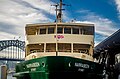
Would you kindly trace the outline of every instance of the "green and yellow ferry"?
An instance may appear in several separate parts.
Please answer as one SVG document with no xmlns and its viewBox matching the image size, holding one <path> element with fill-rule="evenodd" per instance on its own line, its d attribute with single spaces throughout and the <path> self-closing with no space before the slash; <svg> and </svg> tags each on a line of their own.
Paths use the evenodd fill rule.
<svg viewBox="0 0 120 79">
<path fill-rule="evenodd" d="M 16 73 L 13 75 L 18 79 L 102 79 L 102 73 L 101 65 L 95 62 L 94 61 L 93 57 L 94 39 L 94 24 L 82 23 L 78 23 L 70 22 L 68 23 L 62 22 L 62 0 L 60 0 L 60 4 L 55 5 L 56 7 L 56 13 L 57 17 L 56 18 L 56 22 L 50 23 L 29 24 L 27 24 L 25 28 L 26 32 L 26 45 L 25 49 L 26 54 L 25 61 L 17 64 L 16 67 Z M 57 13 L 57 9 L 58 5 L 60 7 L 59 9 L 59 13 Z"/>
</svg>

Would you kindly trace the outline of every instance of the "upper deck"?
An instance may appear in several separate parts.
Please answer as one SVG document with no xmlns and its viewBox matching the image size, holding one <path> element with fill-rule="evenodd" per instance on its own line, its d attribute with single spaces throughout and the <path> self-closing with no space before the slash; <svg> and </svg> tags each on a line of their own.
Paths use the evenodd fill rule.
<svg viewBox="0 0 120 79">
<path fill-rule="evenodd" d="M 88 32 L 87 29 L 90 28 L 92 29 L 89 29 L 89 33 L 87 34 L 93 34 L 94 32 L 94 24 L 78 23 L 57 23 L 57 26 L 59 27 L 63 27 L 76 28 L 80 28 L 82 30 L 86 30 L 84 31 Z M 36 31 L 37 33 L 40 28 L 49 27 L 56 27 L 56 23 L 40 23 L 38 24 L 27 24 L 26 27 L 26 34 L 29 35 L 35 35 L 36 33 Z M 72 34 L 72 33 L 73 32 L 69 33 Z M 54 31 L 55 33 L 55 28 Z M 58 29 L 59 29 L 60 28 L 58 28 Z M 72 30 L 71 29 L 71 31 L 72 31 Z"/>
<path fill-rule="evenodd" d="M 41 23 L 39 24 L 27 24 L 26 27 L 26 55 L 28 59 L 31 59 L 32 55 L 35 54 L 36 54 L 37 57 L 46 56 L 54 56 L 56 51 L 57 51 L 60 56 L 70 56 L 80 58 L 82 57 L 82 53 L 86 54 L 86 58 L 87 57 L 90 58 L 87 55 L 88 55 L 92 56 L 93 52 L 94 40 L 94 26 L 93 24 L 77 23 L 57 23 L 57 34 L 56 31 L 56 23 Z M 57 35 L 57 40 L 56 38 Z"/>
<path fill-rule="evenodd" d="M 70 42 L 76 43 L 91 44 L 92 41 L 93 43 L 94 33 L 94 25 L 92 24 L 76 23 L 57 23 L 57 36 L 59 40 L 59 43 L 72 43 Z M 56 41 L 55 42 L 56 34 L 56 23 L 42 23 L 40 24 L 27 24 L 26 26 L 26 30 L 27 42 L 25 43 L 29 44 L 42 43 L 55 43 Z"/>
</svg>

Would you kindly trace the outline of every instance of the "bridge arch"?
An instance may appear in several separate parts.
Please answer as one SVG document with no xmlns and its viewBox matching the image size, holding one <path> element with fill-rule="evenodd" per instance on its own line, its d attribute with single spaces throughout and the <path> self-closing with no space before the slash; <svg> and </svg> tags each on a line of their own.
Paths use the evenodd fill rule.
<svg viewBox="0 0 120 79">
<path fill-rule="evenodd" d="M 24 60 L 25 56 L 25 41 L 15 40 L 2 40 L 4 41 L 0 41 L 0 60 L 14 60 L 15 61 Z"/>
<path fill-rule="evenodd" d="M 2 50 L 12 46 L 17 47 L 24 51 L 25 49 L 24 50 L 25 46 L 25 42 L 24 41 L 16 40 L 2 40 L 4 41 L 0 41 L 0 51 L 2 51 Z"/>
</svg>

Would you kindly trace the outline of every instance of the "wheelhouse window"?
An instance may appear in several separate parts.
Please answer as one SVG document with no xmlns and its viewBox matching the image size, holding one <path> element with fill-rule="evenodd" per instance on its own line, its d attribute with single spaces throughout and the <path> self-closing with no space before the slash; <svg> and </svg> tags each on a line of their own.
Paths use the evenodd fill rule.
<svg viewBox="0 0 120 79">
<path fill-rule="evenodd" d="M 71 44 L 63 43 L 59 43 L 58 46 L 58 51 L 61 52 L 71 52 Z"/>
<path fill-rule="evenodd" d="M 84 30 L 84 34 L 87 35 L 93 35 L 94 33 L 94 28 L 92 27 L 86 27 Z"/>
<path fill-rule="evenodd" d="M 57 29 L 57 33 L 62 34 L 63 32 L 63 28 L 62 27 L 58 27 Z"/>
<path fill-rule="evenodd" d="M 84 26 L 86 27 L 81 27 L 80 30 L 80 34 L 89 35 L 93 35 L 94 33 L 94 27 L 90 26 Z"/>
<path fill-rule="evenodd" d="M 46 34 L 46 28 L 40 28 L 40 34 Z"/>
<path fill-rule="evenodd" d="M 71 28 L 65 27 L 64 30 L 64 34 L 71 34 Z"/>
<path fill-rule="evenodd" d="M 56 44 L 54 43 L 49 43 L 47 44 L 46 45 L 46 52 L 55 52 L 56 50 Z"/>
<path fill-rule="evenodd" d="M 73 35 L 74 34 L 79 34 L 79 28 L 72 28 Z"/>
<path fill-rule="evenodd" d="M 50 27 L 49 29 L 48 27 L 48 34 L 54 34 L 55 27 L 54 29 L 54 27 Z"/>
<path fill-rule="evenodd" d="M 67 26 L 69 27 L 65 26 L 64 29 L 62 26 L 58 26 L 60 27 L 57 27 L 57 33 L 60 34 L 77 34 L 90 35 L 94 35 L 94 26 L 78 26 L 80 27 L 76 26 L 75 27 Z M 32 30 L 32 28 L 30 32 L 32 34 L 38 34 L 38 32 L 41 34 L 47 34 L 45 33 L 50 34 L 55 34 L 56 29 L 54 28 L 56 27 L 52 27 L 44 28 L 44 27 L 39 29 L 41 30 L 39 31 L 35 29 Z"/>
</svg>

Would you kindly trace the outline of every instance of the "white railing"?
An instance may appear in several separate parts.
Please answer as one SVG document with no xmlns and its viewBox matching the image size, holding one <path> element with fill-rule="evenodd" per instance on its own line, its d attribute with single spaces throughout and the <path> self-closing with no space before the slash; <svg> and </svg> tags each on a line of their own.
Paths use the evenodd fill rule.
<svg viewBox="0 0 120 79">
<path fill-rule="evenodd" d="M 82 53 L 77 53 L 63 52 L 57 52 L 57 56 L 65 56 L 77 58 L 86 60 L 93 61 L 93 57 L 89 55 Z M 31 59 L 43 57 L 48 56 L 56 56 L 56 52 L 47 52 L 43 53 L 45 52 L 40 53 L 42 52 L 39 52 L 35 53 L 31 53 L 30 55 L 26 56 L 25 60 L 30 60 Z"/>
</svg>

